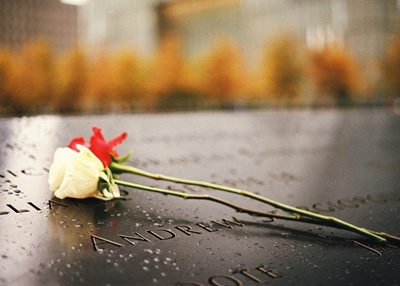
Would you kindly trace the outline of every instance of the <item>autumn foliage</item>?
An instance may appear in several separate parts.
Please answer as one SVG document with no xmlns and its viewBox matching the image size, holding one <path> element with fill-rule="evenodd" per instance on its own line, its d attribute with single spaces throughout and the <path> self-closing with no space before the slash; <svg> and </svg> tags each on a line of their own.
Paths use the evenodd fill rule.
<svg viewBox="0 0 400 286">
<path fill-rule="evenodd" d="M 265 91 L 272 96 L 285 99 L 292 99 L 299 95 L 303 77 L 304 69 L 302 66 L 299 44 L 295 39 L 295 38 L 289 35 L 285 35 L 274 39 L 266 48 L 262 61 L 262 65 L 261 69 Z"/>
<path fill-rule="evenodd" d="M 204 71 L 201 89 L 208 99 L 224 106 L 234 103 L 239 100 L 241 96 L 245 93 L 246 75 L 247 75 L 244 60 L 237 46 L 228 39 L 223 39 L 216 42 L 214 46 L 204 58 Z"/>
<path fill-rule="evenodd" d="M 85 96 L 85 91 L 89 73 L 87 56 L 83 49 L 79 47 L 75 47 L 62 56 L 57 61 L 57 66 L 56 87 L 53 96 L 50 101 L 49 101 L 56 110 L 63 113 L 68 112 L 72 112 L 79 109 L 82 102 Z"/>
<path fill-rule="evenodd" d="M 0 66 L 1 98 L 2 106 L 13 111 L 15 114 L 22 114 L 29 110 L 35 109 L 48 103 L 52 94 L 54 86 L 53 85 L 55 73 L 53 53 L 49 44 L 43 40 L 33 42 L 29 42 L 15 55 L 4 48 L 0 53 Z"/>
<path fill-rule="evenodd" d="M 395 96 L 400 97 L 400 31 L 398 31 L 393 38 L 390 43 L 387 49 L 386 56 L 383 65 L 384 73 L 384 77 L 388 87 L 389 91 Z"/>
<path fill-rule="evenodd" d="M 327 94 L 334 97 L 339 105 L 344 105 L 348 104 L 352 94 L 356 92 L 360 84 L 360 73 L 357 65 L 355 61 L 345 48 L 339 45 L 329 45 L 319 49 L 310 51 L 310 58 L 309 62 L 310 68 L 310 75 L 311 79 L 315 85 L 318 94 L 323 95 Z"/>
<path fill-rule="evenodd" d="M 307 94 L 308 98 L 313 97 L 317 100 L 324 96 L 334 99 L 340 104 L 348 103 L 358 91 L 361 75 L 354 57 L 342 46 L 334 45 L 326 46 L 321 49 L 308 51 L 293 38 L 287 35 L 275 39 L 269 42 L 256 64 L 250 67 L 246 65 L 244 54 L 232 40 L 225 38 L 217 39 L 207 50 L 196 56 L 189 57 L 184 54 L 183 44 L 177 35 L 168 35 L 160 41 L 158 48 L 152 55 L 145 57 L 131 47 L 115 50 L 100 49 L 96 51 L 88 51 L 77 45 L 63 53 L 56 54 L 49 43 L 44 40 L 29 41 L 16 51 L 0 47 L 0 113 L 19 115 L 44 112 L 74 113 L 79 112 L 130 112 L 138 110 L 158 110 L 186 108 L 226 108 L 262 104 L 274 104 L 278 101 L 288 104 L 295 101 L 300 103 L 306 91 L 311 91 L 311 95 Z M 388 49 L 383 70 L 387 85 L 393 93 L 400 94 L 400 34 L 397 34 Z"/>
</svg>

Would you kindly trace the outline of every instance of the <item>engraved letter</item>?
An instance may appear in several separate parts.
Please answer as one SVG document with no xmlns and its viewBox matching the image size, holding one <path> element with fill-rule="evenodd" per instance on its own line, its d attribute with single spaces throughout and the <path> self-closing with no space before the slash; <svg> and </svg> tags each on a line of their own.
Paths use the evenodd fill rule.
<svg viewBox="0 0 400 286">
<path fill-rule="evenodd" d="M 229 223 L 235 224 L 239 226 L 243 226 L 245 225 L 234 217 L 232 217 L 234 221 L 226 220 L 227 219 L 222 219 L 223 222 L 213 221 L 212 222 L 228 228 L 233 228 L 231 224 Z"/>
<path fill-rule="evenodd" d="M 245 269 L 238 269 L 233 271 L 234 274 L 239 273 L 240 273 L 249 278 L 257 283 L 259 283 L 263 281 L 253 275 L 247 272 L 249 270 Z"/>
<path fill-rule="evenodd" d="M 369 205 L 369 203 L 368 203 L 366 198 L 359 196 L 355 196 L 357 197 L 353 197 L 353 201 L 357 204 Z"/>
<path fill-rule="evenodd" d="M 183 282 L 179 283 L 175 283 L 170 286 L 192 286 L 190 285 L 195 286 L 204 286 L 203 284 L 195 282 Z"/>
<path fill-rule="evenodd" d="M 135 233 L 136 236 L 119 235 L 117 235 L 131 244 L 135 245 L 135 242 L 134 242 L 128 239 L 133 239 L 137 240 L 150 242 L 151 241 L 142 235 L 136 232 Z"/>
<path fill-rule="evenodd" d="M 55 204 L 60 205 L 64 207 L 68 207 L 69 206 L 64 204 L 51 200 L 48 201 L 49 209 L 53 209 L 53 204 Z"/>
<path fill-rule="evenodd" d="M 321 205 L 323 204 L 318 203 L 314 203 L 312 207 L 317 211 L 320 212 L 331 212 L 335 210 L 334 208 L 330 207 L 325 208 Z"/>
<path fill-rule="evenodd" d="M 145 231 L 149 233 L 150 234 L 151 234 L 160 240 L 165 240 L 174 238 L 176 235 L 172 231 L 165 229 L 159 229 L 155 230 L 149 230 Z M 155 232 L 156 231 L 162 231 L 166 232 L 170 234 L 170 237 L 165 237 L 160 235 Z"/>
<path fill-rule="evenodd" d="M 35 210 L 39 211 L 42 210 L 31 202 L 29 202 L 27 203 L 35 209 Z"/>
<path fill-rule="evenodd" d="M 282 275 L 277 275 L 273 273 L 269 270 L 267 270 L 264 268 L 263 267 L 265 266 L 258 266 L 254 268 L 264 273 L 273 278 L 278 278 L 284 276 Z"/>
<path fill-rule="evenodd" d="M 359 205 L 355 202 L 351 200 L 347 199 L 340 199 L 336 202 L 340 205 L 346 208 L 357 208 L 358 206 Z"/>
<path fill-rule="evenodd" d="M 197 223 L 195 224 L 206 230 L 209 232 L 219 231 L 217 230 L 219 229 L 211 229 L 207 226 L 206 226 L 201 223 Z"/>
<path fill-rule="evenodd" d="M 19 213 L 25 212 L 29 212 L 29 210 L 25 209 L 21 209 L 19 210 L 14 207 L 10 204 L 8 204 L 6 205 L 14 211 L 14 212 Z"/>
<path fill-rule="evenodd" d="M 343 208 L 343 207 L 334 202 L 330 201 L 327 202 L 328 205 L 334 207 L 332 208 L 336 208 L 342 210 Z"/>
<path fill-rule="evenodd" d="M 379 194 L 377 195 L 367 195 L 367 199 L 372 202 L 375 203 L 379 204 L 383 204 L 387 202 L 385 197 Z"/>
<path fill-rule="evenodd" d="M 97 236 L 90 234 L 92 235 L 90 235 L 94 250 L 99 252 L 100 248 L 98 248 L 98 244 L 103 244 L 108 243 L 119 247 L 123 247 L 123 245 L 107 239 Z M 97 239 L 103 242 L 97 242 L 96 239 Z"/>
<path fill-rule="evenodd" d="M 191 233 L 201 234 L 201 232 L 195 231 L 192 230 L 190 226 L 184 225 L 180 225 L 182 226 L 175 226 L 175 228 L 181 231 L 190 237 Z"/>
<path fill-rule="evenodd" d="M 215 281 L 215 277 L 216 278 L 220 277 L 225 278 L 231 281 L 236 282 L 234 283 L 238 286 L 243 286 L 242 282 L 236 278 L 232 276 L 226 275 L 217 275 L 210 277 L 208 280 L 209 283 L 214 286 L 223 286 L 223 284 L 221 284 Z"/>
</svg>

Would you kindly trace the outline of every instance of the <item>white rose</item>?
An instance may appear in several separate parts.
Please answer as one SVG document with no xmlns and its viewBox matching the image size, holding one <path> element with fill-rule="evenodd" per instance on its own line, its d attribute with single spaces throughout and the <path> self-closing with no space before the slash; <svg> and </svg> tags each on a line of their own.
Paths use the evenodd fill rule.
<svg viewBox="0 0 400 286">
<path fill-rule="evenodd" d="M 103 191 L 104 197 L 98 190 L 98 186 L 99 178 L 104 168 L 102 162 L 87 148 L 78 144 L 77 146 L 79 153 L 67 147 L 65 148 L 58 148 L 54 155 L 54 161 L 50 168 L 48 181 L 50 185 L 51 190 L 57 198 L 63 199 L 67 197 L 83 199 L 84 198 L 94 197 L 102 199 L 111 199 L 114 197 L 119 197 L 119 191 L 117 186 L 113 186 L 113 193 L 111 193 L 106 190 Z"/>
</svg>

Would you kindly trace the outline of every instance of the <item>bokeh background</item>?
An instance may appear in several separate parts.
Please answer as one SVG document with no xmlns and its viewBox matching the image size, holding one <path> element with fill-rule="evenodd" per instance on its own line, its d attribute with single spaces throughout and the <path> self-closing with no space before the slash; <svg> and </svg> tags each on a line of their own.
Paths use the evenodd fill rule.
<svg viewBox="0 0 400 286">
<path fill-rule="evenodd" d="M 172 110 L 183 110 L 308 107 L 393 106 L 400 96 L 400 0 L 394 0 L 140 0 L 61 0 L 0 0 L 0 116 L 51 113 L 81 113 L 148 112 Z"/>
</svg>

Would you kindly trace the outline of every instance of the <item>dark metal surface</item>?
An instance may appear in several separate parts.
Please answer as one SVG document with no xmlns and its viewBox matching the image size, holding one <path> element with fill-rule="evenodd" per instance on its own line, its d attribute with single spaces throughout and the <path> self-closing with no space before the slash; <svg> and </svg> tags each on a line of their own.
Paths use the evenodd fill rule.
<svg viewBox="0 0 400 286">
<path fill-rule="evenodd" d="M 59 200 L 52 197 L 47 182 L 48 171 L 55 148 L 66 145 L 73 136 L 90 136 L 92 124 L 101 127 L 106 137 L 110 138 L 126 130 L 130 137 L 117 149 L 122 155 L 133 147 L 135 151 L 129 164 L 152 172 L 220 183 L 256 192 L 281 202 L 335 216 L 367 228 L 399 235 L 400 157 L 400 117 L 380 109 L 361 110 L 289 111 L 132 115 L 84 116 L 41 116 L 29 118 L 0 119 L 0 285 L 175 285 L 307 285 L 399 285 L 400 250 L 386 246 L 382 248 L 355 234 L 326 227 L 259 218 L 237 213 L 227 207 L 206 201 L 187 201 L 174 197 L 123 188 L 131 200 L 104 202 L 92 200 Z M 147 179 L 131 175 L 122 175 L 123 179 L 154 186 L 176 188 L 195 193 L 205 192 L 249 208 L 272 210 L 269 206 L 236 195 Z M 368 245 L 382 254 L 357 245 L 352 240 Z"/>
</svg>

